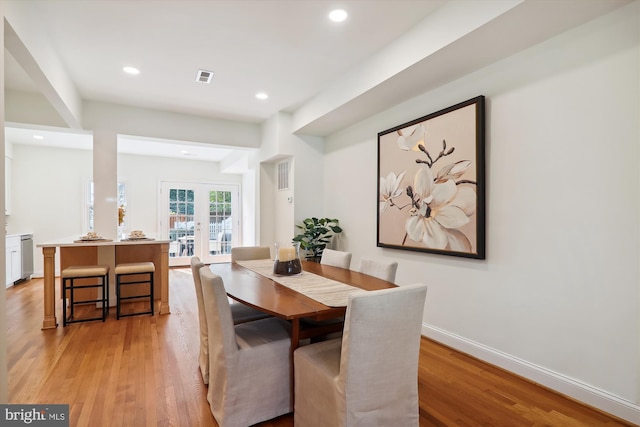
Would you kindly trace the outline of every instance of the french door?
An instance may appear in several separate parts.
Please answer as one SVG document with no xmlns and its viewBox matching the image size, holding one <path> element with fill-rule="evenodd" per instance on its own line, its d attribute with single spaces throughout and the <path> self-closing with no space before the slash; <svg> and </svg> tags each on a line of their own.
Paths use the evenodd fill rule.
<svg viewBox="0 0 640 427">
<path fill-rule="evenodd" d="M 169 255 L 169 266 L 189 265 L 191 256 L 197 256 L 205 263 L 229 262 L 231 249 L 238 242 L 239 218 L 239 185 L 223 185 L 200 183 L 161 182 L 161 210 L 160 227 L 162 238 L 170 240 Z"/>
</svg>

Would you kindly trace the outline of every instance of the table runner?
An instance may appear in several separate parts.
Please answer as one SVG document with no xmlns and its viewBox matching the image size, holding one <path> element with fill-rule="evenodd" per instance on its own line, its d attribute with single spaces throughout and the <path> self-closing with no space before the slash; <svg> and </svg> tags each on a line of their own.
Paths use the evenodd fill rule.
<svg viewBox="0 0 640 427">
<path fill-rule="evenodd" d="M 273 270 L 274 260 L 263 259 L 261 260 L 256 260 L 236 261 L 236 263 L 248 269 L 273 280 L 280 284 L 298 292 L 323 304 L 332 307 L 346 307 L 348 302 L 349 295 L 355 292 L 365 292 L 362 289 L 352 286 L 308 272 L 303 271 L 299 274 L 291 276 L 281 276 L 273 274 Z"/>
</svg>

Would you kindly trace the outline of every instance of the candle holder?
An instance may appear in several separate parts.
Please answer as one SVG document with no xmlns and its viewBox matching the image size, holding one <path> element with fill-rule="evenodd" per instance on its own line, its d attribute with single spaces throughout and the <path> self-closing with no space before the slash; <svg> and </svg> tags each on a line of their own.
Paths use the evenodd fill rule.
<svg viewBox="0 0 640 427">
<path fill-rule="evenodd" d="M 274 243 L 275 249 L 275 257 L 273 273 L 276 275 L 286 275 L 286 276 L 298 274 L 302 272 L 302 267 L 299 255 L 300 243 L 295 241 L 291 246 L 283 246 L 278 243 Z"/>
</svg>

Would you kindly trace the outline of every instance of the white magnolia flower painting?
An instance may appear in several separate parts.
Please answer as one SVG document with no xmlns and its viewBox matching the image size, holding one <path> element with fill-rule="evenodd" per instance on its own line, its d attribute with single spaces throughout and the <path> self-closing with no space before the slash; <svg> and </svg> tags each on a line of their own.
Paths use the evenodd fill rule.
<svg viewBox="0 0 640 427">
<path fill-rule="evenodd" d="M 484 97 L 480 96 L 454 106 L 380 133 L 378 137 L 379 204 L 378 219 L 378 246 L 429 252 L 480 259 L 485 259 L 484 210 Z"/>
</svg>

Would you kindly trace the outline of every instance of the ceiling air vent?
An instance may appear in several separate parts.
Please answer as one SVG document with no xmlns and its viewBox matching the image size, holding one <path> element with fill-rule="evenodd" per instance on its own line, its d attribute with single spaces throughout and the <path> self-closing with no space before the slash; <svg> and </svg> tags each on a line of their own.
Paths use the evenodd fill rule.
<svg viewBox="0 0 640 427">
<path fill-rule="evenodd" d="M 197 76 L 196 79 L 197 82 L 205 83 L 209 84 L 211 80 L 213 75 L 213 71 L 202 70 L 198 70 Z"/>
</svg>

